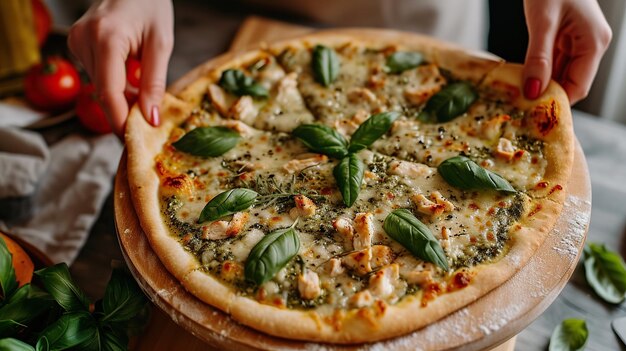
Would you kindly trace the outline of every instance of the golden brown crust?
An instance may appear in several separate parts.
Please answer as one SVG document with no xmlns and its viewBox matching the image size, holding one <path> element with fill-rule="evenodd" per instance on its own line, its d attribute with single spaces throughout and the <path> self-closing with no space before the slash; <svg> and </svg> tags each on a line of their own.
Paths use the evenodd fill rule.
<svg viewBox="0 0 626 351">
<path fill-rule="evenodd" d="M 529 101 L 521 98 L 521 69 L 518 65 L 504 64 L 497 59 L 480 57 L 434 39 L 417 35 L 384 30 L 350 29 L 322 32 L 272 45 L 268 50 L 275 54 L 287 47 L 308 47 L 316 43 L 332 44 L 355 42 L 367 46 L 382 47 L 394 45 L 423 52 L 426 59 L 454 71 L 459 77 L 474 81 L 511 95 L 511 103 L 522 109 L 537 109 L 537 116 L 546 111 L 548 120 L 537 127 L 539 137 L 547 143 L 544 150 L 548 163 L 545 179 L 551 186 L 561 185 L 562 190 L 533 192 L 534 200 L 530 201 L 519 227 L 512 231 L 512 242 L 509 252 L 498 262 L 474 267 L 470 285 L 462 289 L 445 293 L 423 306 L 422 293 L 408 297 L 393 306 L 378 303 L 366 308 L 340 311 L 323 315 L 312 312 L 273 307 L 239 295 L 215 278 L 202 272 L 196 258 L 184 249 L 169 233 L 161 216 L 158 194 L 159 179 L 154 169 L 154 158 L 161 150 L 172 128 L 182 122 L 194 103 L 198 103 L 210 82 L 214 82 L 219 71 L 248 61 L 263 54 L 259 49 L 237 57 L 228 54 L 215 59 L 198 69 L 206 75 L 192 82 L 188 75 L 176 83 L 172 90 L 182 99 L 193 104 L 187 104 L 169 95 L 164 99 L 162 110 L 166 117 L 158 128 L 149 127 L 136 107 L 128 118 L 126 141 L 128 148 L 128 172 L 133 202 L 142 226 L 148 237 L 151 245 L 169 271 L 193 294 L 202 300 L 231 314 L 237 321 L 272 335 L 289 338 L 337 343 L 356 343 L 380 340 L 398 336 L 424 327 L 474 301 L 505 282 L 527 262 L 541 244 L 553 226 L 562 208 L 566 193 L 565 189 L 573 161 L 573 132 L 568 100 L 556 83 L 551 82 L 542 98 L 536 101 Z M 526 116 L 527 123 L 540 123 L 536 119 Z M 552 126 L 546 134 L 544 125 Z M 553 125 L 552 117 L 556 117 L 557 123 Z"/>
</svg>

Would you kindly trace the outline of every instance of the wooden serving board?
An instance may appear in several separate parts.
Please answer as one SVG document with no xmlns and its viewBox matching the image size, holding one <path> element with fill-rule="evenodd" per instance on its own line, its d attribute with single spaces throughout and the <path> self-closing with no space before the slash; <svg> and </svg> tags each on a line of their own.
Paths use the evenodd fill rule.
<svg viewBox="0 0 626 351">
<path fill-rule="evenodd" d="M 202 302 L 187 292 L 159 261 L 141 228 L 131 200 L 127 181 L 126 154 L 122 157 L 115 182 L 114 201 L 116 226 L 122 253 L 131 271 L 147 295 L 158 307 L 144 335 L 137 341 L 136 350 L 160 350 L 183 349 L 190 351 L 211 349 L 260 350 L 306 350 L 318 348 L 338 350 L 377 349 L 410 350 L 418 349 L 437 350 L 480 350 L 493 348 L 499 345 L 498 350 L 512 350 L 512 338 L 542 313 L 556 298 L 574 271 L 583 247 L 591 213 L 591 186 L 586 162 L 580 145 L 576 142 L 575 163 L 568 187 L 569 195 L 562 213 L 554 229 L 529 262 L 507 282 L 473 303 L 427 327 L 405 336 L 373 344 L 341 346 L 294 341 L 271 336 L 241 325 L 219 310 Z M 308 32 L 309 28 L 287 26 L 276 22 L 253 18 L 244 24 L 231 49 L 238 50 L 249 47 L 251 42 L 259 43 L 259 34 L 269 33 L 275 37 L 262 39 L 279 39 Z M 170 87 L 170 91 L 175 92 L 206 71 L 207 67 L 201 65 Z"/>
</svg>

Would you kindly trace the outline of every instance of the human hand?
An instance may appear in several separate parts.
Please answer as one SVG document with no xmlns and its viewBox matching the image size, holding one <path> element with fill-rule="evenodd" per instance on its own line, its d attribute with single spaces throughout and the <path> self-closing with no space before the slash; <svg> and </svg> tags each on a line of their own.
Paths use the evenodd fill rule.
<svg viewBox="0 0 626 351">
<path fill-rule="evenodd" d="M 80 60 L 96 87 L 97 92 L 110 124 L 117 135 L 122 138 L 129 107 L 124 96 L 126 82 L 125 63 L 128 57 L 141 57 L 141 79 L 139 91 L 139 105 L 143 115 L 151 125 L 156 126 L 160 123 L 159 106 L 165 90 L 167 65 L 173 46 L 173 8 L 170 0 L 102 0 L 93 5 L 72 27 L 68 39 L 68 45 L 73 54 Z"/>
<path fill-rule="evenodd" d="M 529 35 L 529 41 L 523 73 L 524 85 L 524 95 L 530 99 L 537 99 L 548 85 L 550 77 L 561 84 L 566 92 L 572 104 L 586 97 L 596 74 L 600 60 L 610 43 L 612 32 L 596 0 L 524 0 L 524 9 Z"/>
</svg>

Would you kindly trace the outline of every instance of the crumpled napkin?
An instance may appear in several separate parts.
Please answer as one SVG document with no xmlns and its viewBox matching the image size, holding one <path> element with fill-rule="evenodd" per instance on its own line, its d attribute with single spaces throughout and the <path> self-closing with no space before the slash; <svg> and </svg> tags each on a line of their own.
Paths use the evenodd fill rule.
<svg viewBox="0 0 626 351">
<path fill-rule="evenodd" d="M 12 233 L 36 246 L 55 262 L 66 262 L 71 265 L 86 240 L 92 225 L 98 217 L 107 196 L 111 190 L 112 182 L 122 151 L 122 145 L 114 135 L 97 136 L 89 137 L 76 134 L 68 136 L 52 145 L 47 145 L 41 136 L 37 133 L 12 127 L 0 127 L 0 230 Z"/>
</svg>

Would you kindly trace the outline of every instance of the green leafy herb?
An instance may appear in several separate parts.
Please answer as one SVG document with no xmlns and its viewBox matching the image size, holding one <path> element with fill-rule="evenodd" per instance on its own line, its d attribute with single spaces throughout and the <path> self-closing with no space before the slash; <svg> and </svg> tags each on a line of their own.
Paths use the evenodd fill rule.
<svg viewBox="0 0 626 351">
<path fill-rule="evenodd" d="M 445 270 L 449 270 L 449 267 L 446 256 L 438 241 L 433 235 L 427 226 L 422 223 L 409 211 L 405 209 L 398 209 L 391 212 L 385 219 L 383 224 L 383 228 L 390 237 L 398 242 L 416 257 L 435 264 Z"/>
<path fill-rule="evenodd" d="M 391 73 L 400 73 L 406 70 L 414 68 L 418 66 L 423 62 L 423 58 L 422 54 L 415 52 L 395 52 L 387 58 L 386 65 L 387 70 Z"/>
<path fill-rule="evenodd" d="M 491 189 L 508 193 L 515 193 L 516 191 L 506 180 L 497 174 L 483 168 L 465 156 L 458 156 L 447 159 L 438 166 L 438 173 L 451 185 L 460 189 L 467 190 Z"/>
<path fill-rule="evenodd" d="M 624 267 L 624 262 L 620 255 L 607 249 L 604 244 L 588 243 L 584 250 L 584 262 L 586 279 L 596 293 L 604 300 L 610 303 L 618 304 L 624 301 L 626 294 L 626 270 Z"/>
<path fill-rule="evenodd" d="M 98 334 L 98 330 L 94 318 L 86 311 L 74 312 L 62 315 L 59 319 L 45 329 L 41 334 L 37 342 L 36 347 L 36 351 L 52 351 L 63 350 L 77 346 L 86 342 Z"/>
<path fill-rule="evenodd" d="M 230 93 L 239 96 L 249 95 L 255 97 L 265 98 L 269 96 L 269 90 L 257 82 L 252 78 L 244 74 L 241 70 L 232 69 L 228 69 L 223 72 L 219 81 L 219 85 Z"/>
<path fill-rule="evenodd" d="M 348 153 L 348 142 L 341 134 L 334 129 L 324 125 L 316 124 L 304 124 L 297 127 L 292 133 L 296 137 L 300 140 L 310 149 L 315 152 L 321 153 L 339 159 L 345 157 Z"/>
<path fill-rule="evenodd" d="M 48 312 L 55 302 L 49 295 L 28 284 L 26 284 L 18 289 L 6 302 L 0 309 L 0 337 L 9 336 L 28 325 L 42 315 L 43 313 Z"/>
<path fill-rule="evenodd" d="M 208 157 L 214 157 L 222 155 L 237 145 L 241 137 L 237 132 L 225 127 L 198 127 L 185 134 L 182 138 L 172 144 L 176 149 L 190 154 L 195 156 Z"/>
<path fill-rule="evenodd" d="M 206 204 L 201 213 L 199 218 L 198 223 L 202 223 L 208 221 L 212 221 L 235 213 L 249 208 L 254 204 L 258 195 L 259 194 L 252 190 L 244 188 L 235 188 L 218 194 Z"/>
<path fill-rule="evenodd" d="M 141 290 L 133 280 L 123 271 L 119 269 L 114 269 L 112 275 L 106 288 L 102 303 L 103 309 L 103 315 L 99 320 L 102 322 L 124 322 L 130 320 L 140 313 L 146 305 L 147 301 Z"/>
<path fill-rule="evenodd" d="M 246 280 L 250 281 L 258 285 L 261 285 L 274 277 L 276 273 L 286 265 L 298 253 L 300 246 L 300 241 L 295 227 L 296 223 L 290 227 L 275 231 L 263 237 L 252 249 L 246 261 L 244 273 Z"/>
<path fill-rule="evenodd" d="M 67 264 L 62 263 L 36 271 L 35 274 L 40 277 L 45 288 L 65 311 L 71 312 L 80 311 L 88 311 L 90 302 L 87 297 L 77 285 L 72 281 Z"/>
<path fill-rule="evenodd" d="M 339 73 L 340 67 L 340 61 L 336 52 L 332 49 L 326 46 L 320 45 L 316 45 L 313 50 L 312 57 L 312 68 L 315 80 L 322 85 L 327 87 L 335 81 Z"/>
<path fill-rule="evenodd" d="M 383 135 L 387 133 L 394 121 L 398 118 L 400 114 L 396 112 L 385 112 L 373 115 L 360 125 L 356 131 L 352 135 L 348 149 L 349 152 L 357 152 L 368 147 Z"/>
<path fill-rule="evenodd" d="M 470 83 L 466 82 L 456 82 L 446 86 L 428 100 L 420 118 L 425 121 L 432 120 L 441 123 L 450 121 L 467 111 L 472 104 L 478 97 L 478 95 Z"/>
<path fill-rule="evenodd" d="M 588 337 L 588 330 L 584 320 L 571 318 L 573 319 L 564 319 L 554 330 L 550 339 L 549 351 L 576 351 L 583 350 Z"/>
<path fill-rule="evenodd" d="M 0 238 L 0 289 L 1 287 L 0 302 L 9 298 L 13 293 L 17 289 L 18 285 L 15 274 L 14 268 L 12 264 L 12 256 L 7 247 L 5 242 L 3 238 Z"/>
<path fill-rule="evenodd" d="M 23 342 L 17 339 L 11 338 L 6 338 L 4 339 L 0 339 L 0 351 L 35 351 L 35 348 L 30 345 Z"/>
<path fill-rule="evenodd" d="M 357 155 L 351 153 L 340 161 L 333 170 L 333 174 L 343 199 L 345 205 L 349 207 L 355 202 L 359 195 L 364 174 L 364 165 Z"/>
</svg>

